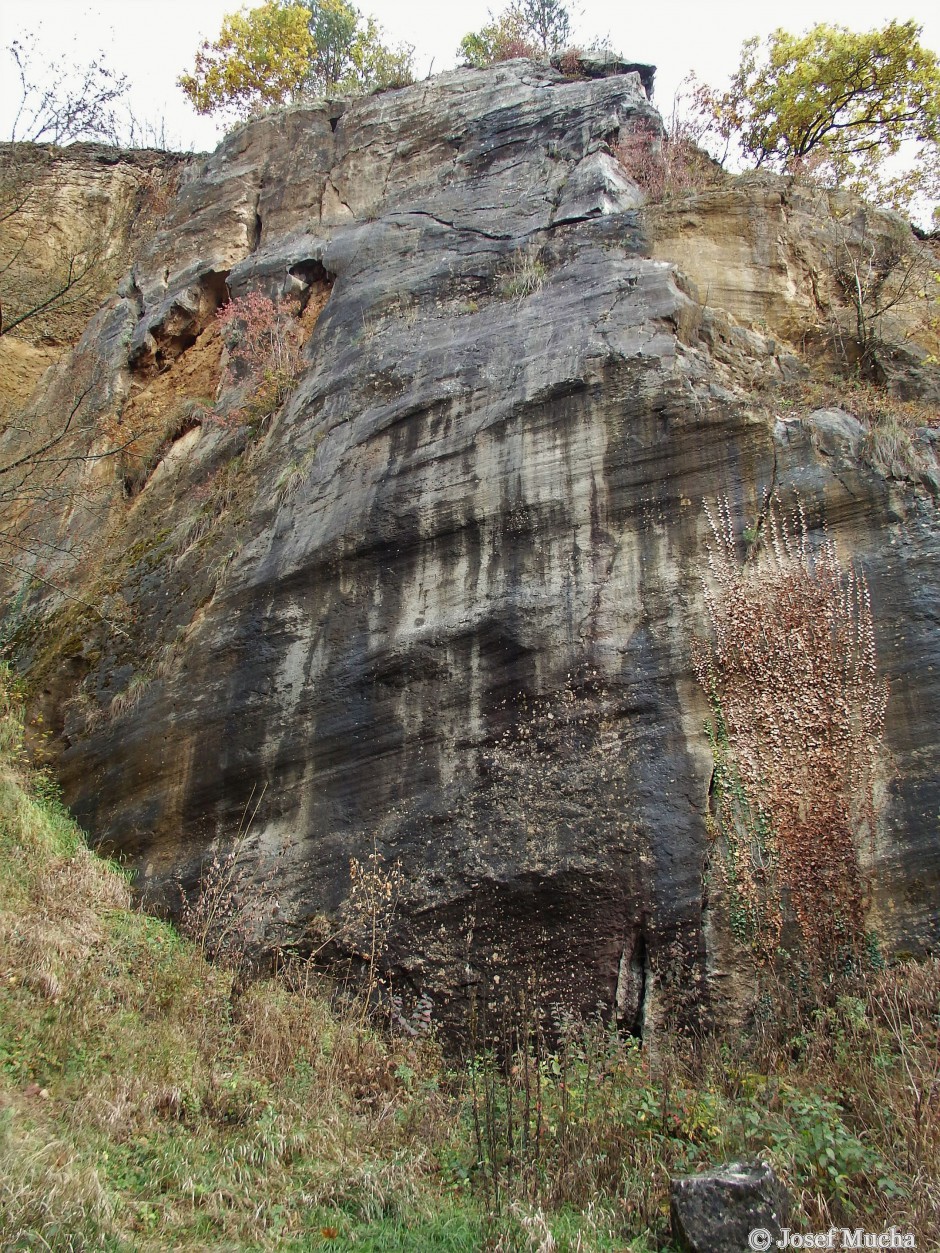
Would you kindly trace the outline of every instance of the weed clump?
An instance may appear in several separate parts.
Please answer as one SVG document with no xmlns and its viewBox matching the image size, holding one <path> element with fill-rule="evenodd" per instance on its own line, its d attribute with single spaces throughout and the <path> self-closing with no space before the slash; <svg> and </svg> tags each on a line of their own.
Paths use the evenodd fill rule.
<svg viewBox="0 0 940 1253">
<path fill-rule="evenodd" d="M 504 276 L 500 284 L 500 293 L 504 298 L 524 300 L 540 292 L 548 273 L 545 263 L 533 251 L 522 251 L 514 254 L 510 272 Z"/>
</svg>

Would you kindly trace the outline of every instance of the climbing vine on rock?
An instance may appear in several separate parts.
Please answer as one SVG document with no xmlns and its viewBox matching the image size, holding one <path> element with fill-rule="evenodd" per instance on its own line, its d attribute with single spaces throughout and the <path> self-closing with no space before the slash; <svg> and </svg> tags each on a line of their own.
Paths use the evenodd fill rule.
<svg viewBox="0 0 940 1253">
<path fill-rule="evenodd" d="M 874 839 L 878 809 L 878 777 L 888 685 L 878 675 L 869 588 L 863 575 L 841 563 L 830 538 L 812 547 L 802 509 L 788 522 L 775 498 L 769 502 L 748 558 L 742 561 L 728 502 L 706 512 L 711 530 L 704 590 L 711 638 L 694 642 L 694 671 L 712 706 L 708 728 L 714 759 L 710 826 L 723 855 L 717 860 L 727 888 L 732 930 L 763 968 L 775 961 L 788 916 L 794 919 L 807 966 L 819 976 L 829 976 L 864 953 L 868 887 L 859 852 Z"/>
</svg>

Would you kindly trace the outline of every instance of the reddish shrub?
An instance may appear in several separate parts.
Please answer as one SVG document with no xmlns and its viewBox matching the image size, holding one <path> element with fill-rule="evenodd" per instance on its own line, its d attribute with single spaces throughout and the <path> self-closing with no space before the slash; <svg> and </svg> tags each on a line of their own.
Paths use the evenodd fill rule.
<svg viewBox="0 0 940 1253">
<path fill-rule="evenodd" d="M 715 168 L 710 158 L 695 143 L 684 125 L 676 120 L 662 137 L 647 123 L 641 123 L 632 130 L 622 135 L 613 148 L 613 153 L 629 175 L 654 203 L 675 196 L 699 191 L 715 180 Z"/>
<path fill-rule="evenodd" d="M 583 50 L 578 47 L 564 49 L 560 56 L 557 63 L 559 71 L 566 76 L 571 77 L 575 77 L 580 73 L 581 61 L 583 57 Z"/>
<path fill-rule="evenodd" d="M 223 382 L 227 385 L 239 385 L 245 388 L 248 414 L 255 418 L 267 416 L 281 406 L 292 390 L 301 369 L 301 330 L 289 307 L 282 302 L 276 302 L 259 292 L 251 292 L 224 305 L 217 314 L 222 337 L 229 352 Z"/>
</svg>

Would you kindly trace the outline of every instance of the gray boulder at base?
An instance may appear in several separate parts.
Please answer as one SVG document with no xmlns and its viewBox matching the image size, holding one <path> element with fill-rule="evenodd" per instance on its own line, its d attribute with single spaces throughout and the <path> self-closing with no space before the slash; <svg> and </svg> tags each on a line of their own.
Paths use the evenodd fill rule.
<svg viewBox="0 0 940 1253">
<path fill-rule="evenodd" d="M 754 1230 L 762 1229 L 770 1234 L 771 1241 L 757 1247 L 771 1247 L 780 1237 L 789 1215 L 789 1197 L 771 1167 L 763 1163 L 731 1163 L 699 1175 L 677 1178 L 672 1181 L 670 1206 L 673 1237 L 679 1248 L 689 1253 L 740 1253 L 750 1248 L 749 1237 Z"/>
</svg>

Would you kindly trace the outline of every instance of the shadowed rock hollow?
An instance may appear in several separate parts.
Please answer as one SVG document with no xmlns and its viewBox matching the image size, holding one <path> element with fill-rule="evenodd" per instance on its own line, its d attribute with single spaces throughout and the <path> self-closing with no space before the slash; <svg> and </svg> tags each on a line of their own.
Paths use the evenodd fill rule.
<svg viewBox="0 0 940 1253">
<path fill-rule="evenodd" d="M 406 882 L 390 938 L 387 964 L 402 985 L 458 1005 L 468 986 L 533 973 L 546 997 L 590 1012 L 599 1001 L 638 1030 L 664 984 L 700 1008 L 726 995 L 727 973 L 703 888 L 711 754 L 701 726 L 708 711 L 690 673 L 690 638 L 702 632 L 703 502 L 727 494 L 741 523 L 753 523 L 769 488 L 800 497 L 870 577 L 882 660 L 892 683 L 888 737 L 897 770 L 878 853 L 878 917 L 892 946 L 920 951 L 938 942 L 937 629 L 939 555 L 933 498 L 918 483 L 890 481 L 861 466 L 846 441 L 768 412 L 747 389 L 795 368 L 790 351 L 725 318 L 722 352 L 714 316 L 681 291 L 672 265 L 652 258 L 637 212 L 641 196 L 609 152 L 622 130 L 656 115 L 635 72 L 582 82 L 518 61 L 485 72 L 461 71 L 351 104 L 293 109 L 243 127 L 187 173 L 177 201 L 79 347 L 99 354 L 102 409 L 152 404 L 162 381 L 218 367 L 213 312 L 227 298 L 258 289 L 314 308 L 297 391 L 262 432 L 177 422 L 145 476 L 68 519 L 73 542 L 112 544 L 104 605 L 126 634 L 83 622 L 60 632 L 51 663 L 34 649 L 67 798 L 88 830 L 131 859 L 151 896 L 171 895 L 175 876 L 192 881 L 209 848 L 229 846 L 251 805 L 258 879 L 283 840 L 277 883 L 283 929 L 302 944 L 349 895 L 349 857 L 399 859 Z M 248 483 L 215 531 L 192 525 L 235 462 Z"/>
</svg>

